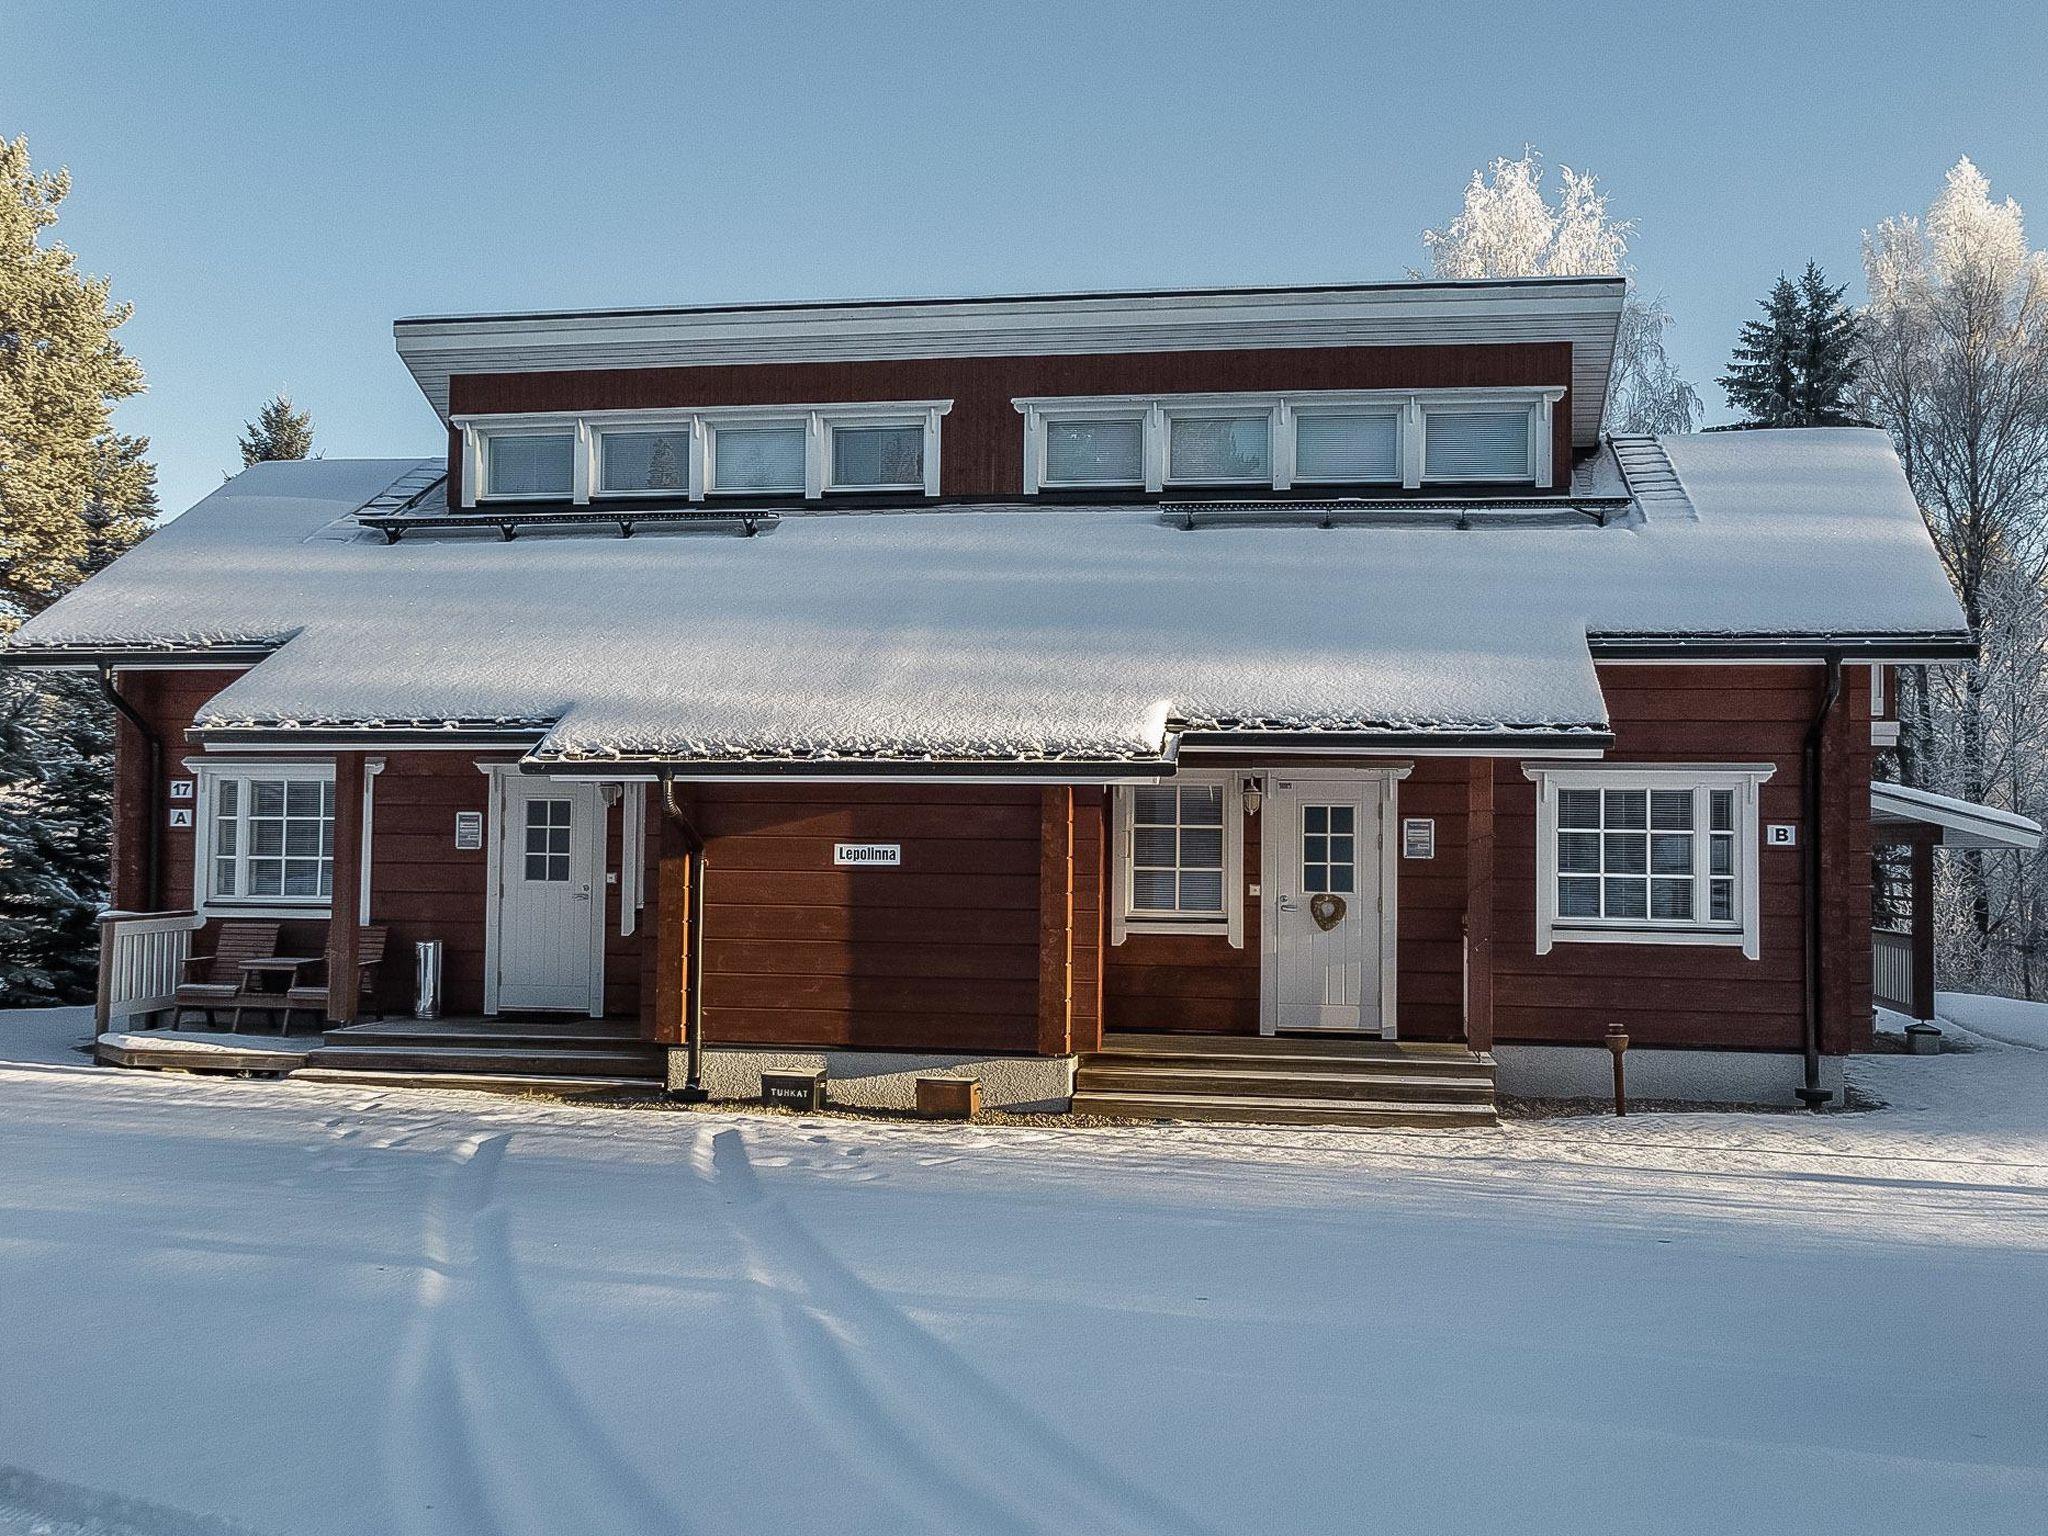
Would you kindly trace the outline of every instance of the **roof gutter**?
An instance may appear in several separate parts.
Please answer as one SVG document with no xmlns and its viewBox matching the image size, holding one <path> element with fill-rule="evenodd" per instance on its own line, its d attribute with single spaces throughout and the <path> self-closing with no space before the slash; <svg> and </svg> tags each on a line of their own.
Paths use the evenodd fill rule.
<svg viewBox="0 0 2048 1536">
<path fill-rule="evenodd" d="M 1803 790 L 1808 834 L 1803 873 L 1804 959 L 1804 1083 L 1794 1093 L 1809 1109 L 1820 1110 L 1833 1098 L 1832 1090 L 1820 1086 L 1820 1037 L 1823 1002 L 1824 958 L 1821 906 L 1822 866 L 1822 748 L 1826 728 L 1842 693 L 1842 655 L 1833 652 L 1825 657 L 1826 671 L 1821 703 L 1807 730 L 1803 750 Z"/>
<path fill-rule="evenodd" d="M 154 907 L 159 899 L 159 878 L 161 863 L 161 818 L 158 798 L 161 792 L 163 751 L 161 738 L 153 727 L 118 690 L 114 678 L 114 663 L 104 660 L 95 667 L 100 692 L 119 713 L 140 735 L 147 746 L 148 764 L 143 807 L 147 828 L 145 866 L 146 893 L 140 905 L 146 908 Z"/>
<path fill-rule="evenodd" d="M 178 647 L 123 645 L 101 647 L 57 645 L 11 644 L 0 648 L 0 666 L 62 670 L 96 670 L 104 667 L 182 669 L 206 669 L 253 665 L 270 657 L 279 646 L 268 642 L 245 642 L 203 647 Z"/>
<path fill-rule="evenodd" d="M 1733 636 L 1592 634 L 1587 643 L 1595 660 L 1711 660 L 1824 661 L 1831 656 L 1840 661 L 1911 662 L 1976 659 L 1980 653 L 1976 640 L 1966 633 L 1929 632 L 1914 634 L 1832 634 Z"/>
<path fill-rule="evenodd" d="M 684 1010 L 686 1079 L 683 1087 L 671 1091 L 671 1097 L 681 1102 L 700 1103 L 709 1099 L 702 1082 L 702 1062 L 704 1038 L 703 1009 L 703 950 L 705 893 L 708 870 L 707 842 L 676 798 L 676 778 L 671 772 L 661 777 L 661 804 L 664 815 L 681 834 L 690 860 L 687 925 Z"/>
</svg>

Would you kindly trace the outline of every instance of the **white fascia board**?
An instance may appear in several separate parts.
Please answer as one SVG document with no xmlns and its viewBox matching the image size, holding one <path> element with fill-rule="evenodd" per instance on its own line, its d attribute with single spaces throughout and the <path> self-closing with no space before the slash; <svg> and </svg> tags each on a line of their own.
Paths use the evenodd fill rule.
<svg viewBox="0 0 2048 1536">
<path fill-rule="evenodd" d="M 1429 283 L 1359 290 L 1317 289 L 1277 292 L 1166 294 L 713 310 L 427 318 L 402 321 L 395 328 L 398 352 L 437 411 L 445 417 L 452 373 L 603 369 L 701 364 L 1275 348 L 1343 345 L 1568 342 L 1574 346 L 1574 440 L 1584 446 L 1596 441 L 1625 287 L 1618 279 L 1569 285 Z"/>
</svg>

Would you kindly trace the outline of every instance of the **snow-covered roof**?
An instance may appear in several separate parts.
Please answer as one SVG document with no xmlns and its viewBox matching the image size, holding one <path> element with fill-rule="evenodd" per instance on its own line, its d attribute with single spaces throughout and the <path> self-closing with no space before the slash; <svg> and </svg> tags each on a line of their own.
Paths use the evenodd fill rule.
<svg viewBox="0 0 2048 1536">
<path fill-rule="evenodd" d="M 1986 849 L 2011 848 L 2031 852 L 2039 847 L 2044 832 L 2040 824 L 2029 818 L 1997 808 L 1904 785 L 1874 782 L 1871 787 L 1873 821 L 1879 825 L 1910 823 L 1939 827 L 1942 846 Z"/>
<path fill-rule="evenodd" d="M 1392 744 L 1421 735 L 1530 751 L 1605 744 L 1608 720 L 1589 648 L 1686 641 L 1956 643 L 1965 626 L 1886 438 L 1872 431 L 1816 430 L 1675 437 L 1656 444 L 1684 494 L 1648 491 L 1620 517 L 1413 521 L 1279 514 L 1181 526 L 1154 506 L 939 505 L 878 512 L 792 512 L 750 539 L 723 532 L 410 536 L 392 546 L 354 521 L 356 509 L 431 466 L 411 459 L 258 464 L 18 631 L 15 659 L 240 645 L 276 648 L 202 709 L 199 731 L 313 735 L 472 726 L 526 735 L 547 763 L 968 763 L 1159 764 L 1182 732 L 1367 738 Z M 1602 453 L 1577 489 L 1587 496 L 1622 486 L 1622 469 Z"/>
</svg>

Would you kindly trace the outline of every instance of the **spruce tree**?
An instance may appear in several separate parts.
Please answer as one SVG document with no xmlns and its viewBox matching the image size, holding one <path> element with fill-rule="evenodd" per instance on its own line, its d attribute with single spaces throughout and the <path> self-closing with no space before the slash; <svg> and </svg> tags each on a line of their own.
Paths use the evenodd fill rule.
<svg viewBox="0 0 2048 1536">
<path fill-rule="evenodd" d="M 1854 401 L 1861 355 L 1861 338 L 1857 319 L 1844 302 L 1845 287 L 1829 287 L 1824 272 L 1810 261 L 1797 284 L 1781 274 L 1768 297 L 1759 302 L 1765 318 L 1744 323 L 1727 372 L 1719 380 L 1731 404 L 1745 413 L 1745 427 L 1810 427 L 1860 424 Z"/>
<path fill-rule="evenodd" d="M 313 449 L 313 427 L 310 412 L 295 409 L 288 395 L 281 390 L 265 404 L 254 422 L 247 423 L 239 444 L 244 467 L 263 461 L 307 459 Z"/>
<path fill-rule="evenodd" d="M 147 441 L 111 429 L 111 404 L 142 389 L 142 373 L 113 336 L 129 309 L 109 302 L 107 282 L 78 275 L 71 252 L 44 237 L 70 187 L 65 172 L 34 172 L 25 140 L 0 141 L 0 472 L 0 636 L 146 535 L 155 515 L 154 471 L 146 460 Z M 91 996 L 96 949 L 95 918 L 104 900 L 109 842 L 113 720 L 90 675 L 29 673 L 0 670 L 0 1006 L 85 1000 Z"/>
</svg>

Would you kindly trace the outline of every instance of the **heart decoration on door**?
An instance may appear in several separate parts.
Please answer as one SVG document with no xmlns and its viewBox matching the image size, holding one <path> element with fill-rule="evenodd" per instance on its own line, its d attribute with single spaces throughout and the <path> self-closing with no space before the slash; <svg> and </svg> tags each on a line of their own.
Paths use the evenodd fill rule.
<svg viewBox="0 0 2048 1536">
<path fill-rule="evenodd" d="M 1321 930 L 1326 932 L 1331 930 L 1344 918 L 1347 908 L 1345 900 L 1339 895 L 1324 893 L 1313 897 L 1309 904 L 1310 915 Z"/>
</svg>

